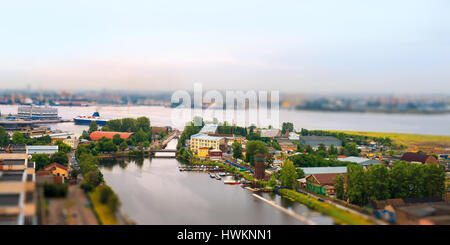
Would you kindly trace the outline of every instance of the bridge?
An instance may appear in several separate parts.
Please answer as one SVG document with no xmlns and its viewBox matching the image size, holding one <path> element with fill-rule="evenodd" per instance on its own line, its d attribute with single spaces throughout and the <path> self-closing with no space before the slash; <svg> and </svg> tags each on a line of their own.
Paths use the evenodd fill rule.
<svg viewBox="0 0 450 245">
<path fill-rule="evenodd" d="M 163 153 L 175 153 L 178 151 L 175 149 L 155 149 L 153 150 L 149 150 L 149 152 L 154 153 L 162 152 Z"/>
</svg>

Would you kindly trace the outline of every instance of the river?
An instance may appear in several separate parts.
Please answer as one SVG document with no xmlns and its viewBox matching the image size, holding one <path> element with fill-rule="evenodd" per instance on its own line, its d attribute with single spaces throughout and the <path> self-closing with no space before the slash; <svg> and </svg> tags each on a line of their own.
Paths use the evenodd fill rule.
<svg viewBox="0 0 450 245">
<path fill-rule="evenodd" d="M 279 110 L 279 122 L 292 122 L 297 130 L 301 128 L 312 129 L 361 131 L 382 132 L 410 133 L 417 134 L 444 135 L 450 136 L 450 114 L 425 115 L 415 114 L 394 114 L 372 113 L 322 112 L 294 110 Z M 118 118 L 146 116 L 150 118 L 152 125 L 157 126 L 171 126 L 182 130 L 186 121 L 180 120 L 172 121 L 171 116 L 173 109 L 156 106 L 100 106 L 78 107 L 69 107 L 59 106 L 59 115 L 64 119 L 71 119 L 81 114 L 90 115 L 95 111 L 99 111 L 101 116 L 112 119 Z M 48 127 L 71 131 L 78 135 L 88 127 L 69 123 L 63 123 L 59 124 L 52 124 Z M 0 112 L 4 115 L 17 113 L 17 105 L 0 105 Z M 210 120 L 210 116 L 204 118 Z"/>
<path fill-rule="evenodd" d="M 101 170 L 108 185 L 110 185 L 118 195 L 122 203 L 121 213 L 139 224 L 190 225 L 263 225 L 268 224 L 279 225 L 283 224 L 292 225 L 302 225 L 300 221 L 253 197 L 251 191 L 243 189 L 238 185 L 225 185 L 222 181 L 211 179 L 207 173 L 199 172 L 180 172 L 177 167 L 182 164 L 175 159 L 145 158 L 138 160 L 106 160 L 102 162 Z M 290 209 L 300 214 L 307 214 L 314 215 L 309 219 L 319 224 L 332 224 L 333 220 L 310 210 L 304 206 L 271 193 L 262 193 L 263 197 L 274 201 L 283 207 Z M 172 140 L 166 148 L 171 149 L 176 147 L 177 140 Z M 160 154 L 171 154 L 169 153 L 156 153 Z"/>
</svg>

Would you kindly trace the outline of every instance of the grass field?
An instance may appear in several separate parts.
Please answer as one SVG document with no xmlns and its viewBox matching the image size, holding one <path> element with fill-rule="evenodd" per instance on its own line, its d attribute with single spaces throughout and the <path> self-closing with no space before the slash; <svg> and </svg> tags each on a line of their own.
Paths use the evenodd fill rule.
<svg viewBox="0 0 450 245">
<path fill-rule="evenodd" d="M 445 151 L 446 148 L 450 148 L 450 136 L 423 135 L 419 134 L 390 133 L 374 132 L 352 131 L 332 131 L 335 132 L 341 132 L 349 134 L 361 135 L 373 137 L 388 137 L 392 139 L 395 144 L 402 144 L 408 146 L 408 150 L 439 151 Z"/>
<path fill-rule="evenodd" d="M 114 213 L 110 211 L 110 210 L 106 205 L 101 203 L 99 199 L 100 195 L 100 192 L 98 187 L 91 192 L 89 194 L 91 200 L 95 211 L 98 215 L 103 225 L 119 225 L 119 224 L 116 219 Z"/>
</svg>

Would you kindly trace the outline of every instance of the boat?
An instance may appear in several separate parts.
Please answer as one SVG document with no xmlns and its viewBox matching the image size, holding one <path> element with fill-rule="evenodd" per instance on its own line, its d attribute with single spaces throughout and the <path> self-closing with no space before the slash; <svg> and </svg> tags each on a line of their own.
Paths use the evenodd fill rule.
<svg viewBox="0 0 450 245">
<path fill-rule="evenodd" d="M 92 116 L 86 116 L 82 115 L 78 116 L 73 119 L 75 123 L 75 124 L 88 125 L 93 121 L 97 123 L 97 125 L 102 126 L 107 125 L 105 124 L 109 121 L 106 119 L 101 118 L 98 112 L 94 112 Z"/>
<path fill-rule="evenodd" d="M 210 178 L 215 178 L 215 174 L 214 176 L 212 173 L 209 173 Z"/>
<path fill-rule="evenodd" d="M 223 178 L 219 177 L 221 176 L 215 175 L 215 177 L 217 180 L 221 180 Z"/>
<path fill-rule="evenodd" d="M 240 182 L 232 180 L 227 180 L 223 182 L 225 183 L 223 184 L 235 185 L 240 184 Z"/>
<path fill-rule="evenodd" d="M 219 173 L 220 178 L 221 177 L 224 177 L 228 175 L 225 173 Z"/>
</svg>

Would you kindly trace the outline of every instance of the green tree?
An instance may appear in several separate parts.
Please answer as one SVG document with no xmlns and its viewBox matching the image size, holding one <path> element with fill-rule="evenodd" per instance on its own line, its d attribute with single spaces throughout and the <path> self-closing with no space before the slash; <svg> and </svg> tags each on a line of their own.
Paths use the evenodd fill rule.
<svg viewBox="0 0 450 245">
<path fill-rule="evenodd" d="M 341 175 L 337 175 L 335 178 L 335 182 L 334 186 L 336 190 L 336 198 L 341 200 L 345 200 L 345 192 L 344 181 L 344 177 Z"/>
<path fill-rule="evenodd" d="M 297 172 L 295 167 L 291 161 L 288 160 L 284 162 L 283 165 L 282 169 L 280 171 L 280 178 L 282 186 L 285 186 L 289 188 L 294 189 L 296 188 Z"/>
<path fill-rule="evenodd" d="M 117 134 L 116 134 L 112 137 L 114 138 L 112 139 L 114 144 L 117 145 L 119 145 L 123 142 L 125 141 L 119 136 L 121 135 Z"/>
<path fill-rule="evenodd" d="M 61 152 L 66 153 L 66 154 L 70 152 L 71 150 L 72 152 L 72 148 L 68 145 L 66 144 L 61 140 L 56 140 L 54 144 L 58 146 L 58 151 Z"/>
<path fill-rule="evenodd" d="M 36 170 L 41 170 L 50 163 L 50 157 L 46 154 L 35 154 L 37 155 L 33 155 L 31 159 L 32 162 L 35 162 L 35 166 Z"/>
<path fill-rule="evenodd" d="M 337 155 L 338 153 L 338 149 L 332 144 L 331 144 L 328 150 L 328 154 L 331 155 Z"/>
<path fill-rule="evenodd" d="M 347 167 L 347 175 L 346 179 L 347 183 L 347 188 L 346 195 L 349 200 L 349 202 L 357 205 L 364 206 L 368 201 L 367 194 L 367 190 L 365 174 L 363 167 L 357 164 L 349 164 Z"/>
<path fill-rule="evenodd" d="M 232 145 L 233 157 L 235 159 L 242 158 L 243 154 L 242 153 L 242 144 L 240 142 L 236 141 L 234 141 Z"/>
<path fill-rule="evenodd" d="M 257 153 L 263 154 L 264 155 L 268 153 L 268 151 L 263 141 L 248 141 L 246 145 L 246 157 L 247 162 L 251 163 L 251 165 L 254 165 L 254 155 Z"/>
<path fill-rule="evenodd" d="M 98 131 L 98 126 L 96 122 L 95 121 L 91 121 L 89 127 L 88 133 L 90 134 L 95 131 Z"/>
<path fill-rule="evenodd" d="M 10 137 L 8 133 L 6 131 L 1 125 L 0 127 L 0 146 L 3 146 L 4 147 L 9 145 L 10 143 Z"/>
<path fill-rule="evenodd" d="M 119 146 L 120 150 L 123 151 L 127 149 L 128 148 L 128 144 L 124 141 L 122 141 Z"/>
<path fill-rule="evenodd" d="M 25 144 L 25 138 L 23 134 L 19 132 L 17 132 L 17 131 L 13 133 L 12 140 L 13 144 L 17 145 L 21 145 Z"/>
<path fill-rule="evenodd" d="M 389 174 L 390 176 L 390 182 L 389 180 L 390 188 L 390 194 L 392 198 L 401 198 L 408 197 L 409 195 L 409 184 L 408 167 L 408 163 L 403 161 L 396 161 L 398 162 L 394 162 L 391 170 Z"/>
<path fill-rule="evenodd" d="M 390 198 L 389 181 L 389 173 L 387 167 L 380 164 L 376 164 L 369 167 L 366 173 L 368 192 L 368 196 L 369 200 L 385 200 Z"/>
<path fill-rule="evenodd" d="M 51 163 L 55 162 L 61 164 L 65 166 L 68 166 L 68 157 L 66 153 L 62 152 L 57 152 L 52 155 L 51 155 L 50 159 Z"/>
<path fill-rule="evenodd" d="M 282 133 L 283 135 L 289 132 L 293 132 L 294 131 L 294 127 L 292 122 L 283 122 L 282 127 Z"/>
<path fill-rule="evenodd" d="M 297 179 L 298 177 L 300 179 L 305 177 L 305 174 L 302 168 L 296 168 L 297 175 Z"/>
</svg>

